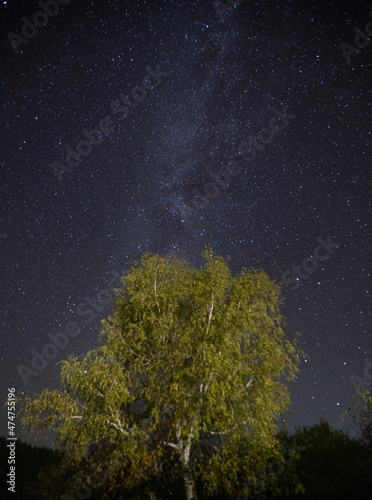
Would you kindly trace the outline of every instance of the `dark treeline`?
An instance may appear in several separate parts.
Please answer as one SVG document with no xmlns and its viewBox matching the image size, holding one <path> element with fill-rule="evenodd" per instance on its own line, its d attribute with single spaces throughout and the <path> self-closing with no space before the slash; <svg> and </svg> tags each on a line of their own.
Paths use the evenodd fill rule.
<svg viewBox="0 0 372 500">
<path fill-rule="evenodd" d="M 11 441 L 0 435 L 0 464 L 1 490 L 0 498 L 24 499 L 43 498 L 40 496 L 46 494 L 41 481 L 40 476 L 49 467 L 54 465 L 58 466 L 62 457 L 62 452 L 44 447 L 39 447 L 17 440 L 15 450 L 15 462 L 16 482 L 15 493 L 7 490 L 11 486 L 6 482 L 10 479 L 7 475 L 10 471 L 11 463 L 8 463 L 9 457 L 9 450 L 8 446 Z"/>
<path fill-rule="evenodd" d="M 258 493 L 247 495 L 241 491 L 230 500 L 246 500 L 250 498 L 259 498 L 263 499 L 280 498 L 304 500 L 311 499 L 367 498 L 372 488 L 372 443 L 362 437 L 352 437 L 346 432 L 332 428 L 326 421 L 322 420 L 317 424 L 310 427 L 299 427 L 291 436 L 286 430 L 280 431 L 280 439 L 284 445 L 283 462 L 280 466 L 276 461 L 270 464 L 266 470 L 260 472 L 258 480 L 262 487 L 258 489 Z M 63 495 L 64 487 L 68 480 L 62 482 L 56 473 L 62 457 L 62 452 L 42 447 L 37 447 L 18 441 L 16 447 L 16 494 L 7 491 L 1 498 L 24 499 L 66 499 L 81 498 L 94 500 L 108 498 L 123 499 L 150 498 L 141 491 L 130 492 L 124 491 L 118 486 L 115 497 L 105 495 L 100 487 L 84 489 L 81 484 L 74 496 Z M 7 447 L 8 442 L 4 437 L 0 437 L 0 470 L 3 486 L 6 475 L 9 471 Z M 154 499 L 184 498 L 183 485 L 180 481 L 179 490 L 175 482 L 172 486 L 172 490 L 160 492 Z M 202 484 L 198 483 L 198 499 L 213 499 L 204 496 Z M 214 496 L 214 500 L 227 500 L 227 496 Z"/>
</svg>

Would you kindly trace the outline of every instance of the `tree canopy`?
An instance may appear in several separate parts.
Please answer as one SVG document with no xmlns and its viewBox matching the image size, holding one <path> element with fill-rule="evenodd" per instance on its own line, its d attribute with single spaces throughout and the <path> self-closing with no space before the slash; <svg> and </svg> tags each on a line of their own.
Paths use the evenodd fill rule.
<svg viewBox="0 0 372 500">
<path fill-rule="evenodd" d="M 144 255 L 122 279 L 111 316 L 104 320 L 101 335 L 103 343 L 83 358 L 72 357 L 62 362 L 61 389 L 45 391 L 35 399 L 26 401 L 23 423 L 34 435 L 48 428 L 56 428 L 59 442 L 65 451 L 61 474 L 73 471 L 73 478 L 87 483 L 91 489 L 101 488 L 110 496 L 114 491 L 118 499 L 122 491 L 145 492 L 151 499 L 182 485 L 187 500 L 196 499 L 196 483 L 200 480 L 207 495 L 222 492 L 231 495 L 254 490 L 254 474 L 276 456 L 280 460 L 281 443 L 277 438 L 277 419 L 288 410 L 290 401 L 286 382 L 295 378 L 301 353 L 295 337 L 292 341 L 285 338 L 280 310 L 280 285 L 274 282 L 261 270 L 243 269 L 239 275 L 232 276 L 227 261 L 208 247 L 202 252 L 206 263 L 197 269 L 175 256 Z"/>
</svg>

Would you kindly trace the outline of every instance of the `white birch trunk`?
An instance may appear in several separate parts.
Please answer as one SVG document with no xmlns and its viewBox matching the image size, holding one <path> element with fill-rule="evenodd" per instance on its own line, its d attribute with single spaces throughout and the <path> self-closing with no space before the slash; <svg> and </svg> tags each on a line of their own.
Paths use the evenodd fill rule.
<svg viewBox="0 0 372 500">
<path fill-rule="evenodd" d="M 190 468 L 190 460 L 191 442 L 193 437 L 192 430 L 188 438 L 186 446 L 184 446 L 181 438 L 180 429 L 178 428 L 179 447 L 180 453 L 180 459 L 182 466 L 186 500 L 197 500 L 197 496 L 195 486 L 195 481 L 192 472 Z"/>
<path fill-rule="evenodd" d="M 197 497 L 195 487 L 195 481 L 192 473 L 191 470 L 185 470 L 183 474 L 185 489 L 186 499 L 189 500 L 197 500 Z"/>
</svg>

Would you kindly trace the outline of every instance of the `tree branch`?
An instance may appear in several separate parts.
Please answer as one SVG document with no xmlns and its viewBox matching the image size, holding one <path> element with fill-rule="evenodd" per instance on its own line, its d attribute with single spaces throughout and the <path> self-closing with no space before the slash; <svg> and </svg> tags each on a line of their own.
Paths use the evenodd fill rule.
<svg viewBox="0 0 372 500">
<path fill-rule="evenodd" d="M 112 422 L 107 419 L 106 422 L 107 423 L 112 426 L 114 427 L 121 432 L 126 435 L 129 435 L 129 432 L 125 431 L 124 432 L 124 428 L 123 430 L 122 427 L 117 425 L 113 422 Z"/>
<path fill-rule="evenodd" d="M 251 377 L 247 383 L 245 389 L 247 389 L 251 384 L 253 380 L 253 377 Z"/>
<path fill-rule="evenodd" d="M 225 431 L 211 431 L 203 428 L 202 431 L 213 435 L 225 435 L 233 431 L 238 427 L 236 426 L 233 427 Z M 241 425 L 243 426 L 247 424 L 248 420 L 245 420 Z"/>
<path fill-rule="evenodd" d="M 206 331 L 206 337 L 207 337 L 209 330 L 211 322 L 212 315 L 214 306 L 214 295 L 212 291 L 212 300 L 211 304 L 209 308 L 209 312 L 208 323 Z M 202 351 L 203 355 L 203 361 L 205 361 L 205 353 L 204 346 Z"/>
<path fill-rule="evenodd" d="M 206 332 L 206 336 L 207 336 L 209 331 L 212 315 L 214 307 L 214 295 L 212 291 L 212 300 L 211 305 L 209 309 L 209 315 L 207 328 Z"/>
<path fill-rule="evenodd" d="M 97 389 L 93 388 L 93 391 L 98 395 L 103 398 L 104 398 L 104 395 Z"/>
<path fill-rule="evenodd" d="M 164 444 L 173 448 L 179 451 L 180 449 L 179 445 L 178 445 L 174 443 L 163 441 L 163 445 Z"/>
</svg>

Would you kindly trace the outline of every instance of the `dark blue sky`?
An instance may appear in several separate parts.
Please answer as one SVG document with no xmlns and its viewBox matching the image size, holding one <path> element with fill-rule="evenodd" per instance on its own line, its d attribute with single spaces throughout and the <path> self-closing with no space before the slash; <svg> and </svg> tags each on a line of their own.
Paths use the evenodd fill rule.
<svg viewBox="0 0 372 500">
<path fill-rule="evenodd" d="M 199 267 L 204 246 L 210 242 L 218 254 L 231 257 L 231 269 L 238 273 L 242 267 L 263 268 L 273 281 L 285 281 L 283 311 L 288 339 L 301 332 L 301 346 L 309 357 L 303 359 L 297 381 L 291 385 L 292 409 L 291 425 L 312 425 L 322 416 L 339 428 L 342 424 L 337 415 L 356 393 L 349 376 L 363 377 L 365 359 L 371 359 L 371 57 L 372 43 L 353 28 L 371 29 L 371 4 L 366 1 L 245 0 L 234 8 L 218 13 L 212 1 L 71 1 L 44 15 L 38 2 L 11 1 L 1 3 L 1 120 L 2 124 L 0 257 L 2 274 L 0 358 L 0 388 L 4 400 L 8 386 L 28 395 L 59 384 L 59 362 L 71 354 L 82 355 L 96 346 L 99 321 L 110 313 L 112 279 L 125 272 L 144 251 L 163 254 L 174 252 Z M 44 346 L 58 341 L 56 334 L 67 330 L 68 345 L 53 348 Z M 6 433 L 5 411 L 1 413 L 1 435 Z M 44 350 L 44 357 L 34 362 L 39 368 L 32 367 L 33 357 Z"/>
</svg>

